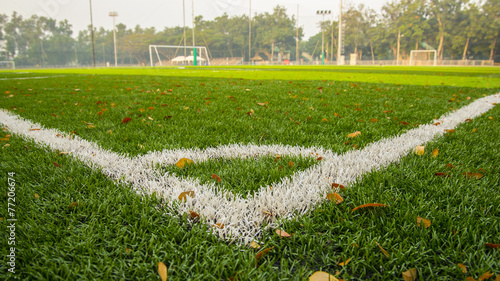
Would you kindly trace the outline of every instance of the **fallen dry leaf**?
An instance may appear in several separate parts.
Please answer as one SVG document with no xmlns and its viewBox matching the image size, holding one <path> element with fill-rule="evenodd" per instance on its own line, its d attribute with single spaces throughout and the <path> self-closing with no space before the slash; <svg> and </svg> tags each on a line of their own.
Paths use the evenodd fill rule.
<svg viewBox="0 0 500 281">
<path fill-rule="evenodd" d="M 420 217 L 417 217 L 417 226 L 420 227 L 422 220 L 425 226 L 425 228 L 426 228 L 430 227 L 431 223 L 431 221 Z"/>
<path fill-rule="evenodd" d="M 376 243 L 377 245 L 385 256 L 388 258 L 389 258 L 389 254 L 377 241 Z"/>
<path fill-rule="evenodd" d="M 352 259 L 350 258 L 346 260 L 346 261 L 338 263 L 338 265 L 343 266 L 347 265 L 350 261 Z"/>
<path fill-rule="evenodd" d="M 176 164 L 176 166 L 180 169 L 181 169 L 187 165 L 188 166 L 195 163 L 191 160 L 187 158 L 181 158 Z"/>
<path fill-rule="evenodd" d="M 339 281 L 339 279 L 338 279 L 332 275 L 331 275 L 328 273 L 321 271 L 316 271 L 318 272 L 314 272 L 309 278 L 309 281 Z"/>
<path fill-rule="evenodd" d="M 461 269 L 461 270 L 465 275 L 467 273 L 467 269 L 465 265 L 461 263 L 458 263 L 458 265 Z"/>
<path fill-rule="evenodd" d="M 486 243 L 486 246 L 490 248 L 496 249 L 500 249 L 500 244 Z"/>
<path fill-rule="evenodd" d="M 293 165 L 295 164 L 291 161 L 289 161 L 288 165 L 291 167 L 295 166 Z"/>
<path fill-rule="evenodd" d="M 186 201 L 187 198 L 186 197 L 188 196 L 192 198 L 194 197 L 194 191 L 185 191 L 187 192 L 182 192 L 178 197 L 179 200 L 182 201 Z"/>
<path fill-rule="evenodd" d="M 261 247 L 257 242 L 253 241 L 250 243 L 250 247 L 255 248 L 253 249 L 257 249 Z"/>
<path fill-rule="evenodd" d="M 200 216 L 199 214 L 193 211 L 189 211 L 189 214 L 190 218 L 194 219 L 195 218 L 199 218 Z"/>
<path fill-rule="evenodd" d="M 425 152 L 425 146 L 419 146 L 421 145 L 417 146 L 416 146 L 414 151 L 416 155 L 423 155 Z"/>
<path fill-rule="evenodd" d="M 434 158 L 438 156 L 439 152 L 437 148 L 435 148 L 432 153 L 432 154 Z"/>
<path fill-rule="evenodd" d="M 445 177 L 449 177 L 451 176 L 443 172 L 438 172 L 434 174 L 436 175 L 435 176 Z"/>
<path fill-rule="evenodd" d="M 276 234 L 277 234 L 282 237 L 291 237 L 291 235 L 286 232 L 282 230 L 277 229 L 276 231 L 275 229 Z"/>
<path fill-rule="evenodd" d="M 123 119 L 121 123 L 123 123 L 121 124 L 127 123 L 133 120 L 129 117 L 127 117 Z"/>
<path fill-rule="evenodd" d="M 337 183 L 332 183 L 332 190 L 334 188 L 338 188 L 343 189 L 346 187 L 342 185 Z"/>
<path fill-rule="evenodd" d="M 455 131 L 455 129 L 445 129 L 444 131 L 448 133 L 454 133 Z"/>
<path fill-rule="evenodd" d="M 38 194 L 34 194 L 35 199 L 39 199 L 39 195 Z"/>
<path fill-rule="evenodd" d="M 481 275 L 478 279 L 478 281 L 480 281 L 488 279 L 494 275 L 495 274 L 490 273 L 490 271 L 487 272 Z"/>
<path fill-rule="evenodd" d="M 466 172 L 462 174 L 464 175 L 464 176 L 470 179 L 480 179 L 483 175 L 480 173 Z"/>
<path fill-rule="evenodd" d="M 361 132 L 359 131 L 357 131 L 353 133 L 347 135 L 348 138 L 353 138 L 359 135 L 361 135 Z"/>
<path fill-rule="evenodd" d="M 473 132 L 477 132 L 477 128 L 475 128 L 471 131 Z"/>
<path fill-rule="evenodd" d="M 417 277 L 417 269 L 415 268 L 413 268 L 409 270 L 402 273 L 403 277 L 405 281 L 415 281 Z"/>
<path fill-rule="evenodd" d="M 77 206 L 78 206 L 78 202 L 74 202 L 67 207 L 70 209 L 71 209 Z"/>
<path fill-rule="evenodd" d="M 337 193 L 330 193 L 327 195 L 327 199 L 331 201 L 336 203 L 337 204 L 341 204 L 339 203 L 343 202 L 343 198 Z"/>
<path fill-rule="evenodd" d="M 357 207 L 351 210 L 351 212 L 352 212 L 359 209 L 370 207 L 389 207 L 391 206 L 379 203 L 367 203 L 369 204 L 364 204 Z"/>
<path fill-rule="evenodd" d="M 376 123 L 374 122 L 378 122 L 378 119 L 374 118 L 372 119 L 370 119 L 370 121 Z"/>
<path fill-rule="evenodd" d="M 59 168 L 61 167 L 58 163 L 54 162 L 53 161 L 53 165 Z"/>
<path fill-rule="evenodd" d="M 210 177 L 213 177 L 211 178 L 217 180 L 218 183 L 221 183 L 221 179 L 218 175 L 214 174 Z"/>
<path fill-rule="evenodd" d="M 217 223 L 212 226 L 220 229 L 223 229 L 224 228 L 224 224 L 220 223 Z"/>
<path fill-rule="evenodd" d="M 255 259 L 256 257 L 256 261 L 258 261 L 266 254 L 275 247 L 269 247 L 271 248 L 267 248 L 263 250 L 256 254 Z"/>
<path fill-rule="evenodd" d="M 161 262 L 159 262 L 158 265 L 158 272 L 162 281 L 166 281 L 167 279 L 167 268 L 165 264 Z"/>
</svg>

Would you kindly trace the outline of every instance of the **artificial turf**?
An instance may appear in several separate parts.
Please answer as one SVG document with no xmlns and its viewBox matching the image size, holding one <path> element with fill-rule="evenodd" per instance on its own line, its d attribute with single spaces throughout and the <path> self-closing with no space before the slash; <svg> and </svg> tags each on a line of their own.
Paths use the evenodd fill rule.
<svg viewBox="0 0 500 281">
<path fill-rule="evenodd" d="M 238 280 L 305 280 L 315 271 L 323 270 L 346 280 L 398 280 L 406 269 L 417 268 L 420 280 L 462 280 L 469 275 L 476 278 L 488 271 L 500 275 L 500 252 L 486 243 L 500 244 L 500 189 L 500 156 L 497 137 L 500 133 L 500 109 L 496 107 L 486 114 L 459 126 L 454 133 L 447 134 L 426 145 L 426 155 L 411 154 L 383 170 L 368 174 L 342 192 L 344 201 L 338 205 L 327 200 L 308 214 L 294 219 L 281 221 L 282 229 L 294 235 L 290 238 L 281 238 L 272 230 L 265 230 L 260 240 L 261 249 L 273 247 L 256 265 L 257 250 L 227 243 L 218 239 L 202 221 L 193 221 L 186 216 L 174 217 L 162 214 L 160 198 L 140 198 L 127 186 L 119 185 L 70 157 L 9 134 L 6 130 L 0 131 L 1 143 L 0 181 L 6 186 L 9 172 L 13 172 L 16 185 L 16 275 L 8 274 L 7 192 L 0 193 L 0 227 L 4 237 L 1 250 L 0 279 L 101 280 L 158 280 L 157 265 L 160 261 L 167 265 L 169 280 L 227 280 L 233 276 Z M 323 146 L 340 153 L 382 138 L 406 131 L 417 123 L 426 123 L 455 107 L 460 107 L 479 97 L 499 90 L 465 87 L 392 85 L 330 81 L 273 81 L 168 77 L 102 76 L 62 76 L 56 80 L 0 81 L 6 92 L 0 104 L 25 118 L 68 132 L 72 131 L 109 149 L 134 155 L 152 150 L 183 147 L 203 147 L 234 142 L 274 144 L 279 143 Z M 255 180 L 254 187 L 267 184 L 265 171 L 278 164 L 272 156 L 253 163 L 243 160 L 234 161 L 251 170 L 237 169 L 220 178 L 231 183 Z M 196 164 L 183 172 L 167 166 L 168 171 L 211 181 L 210 173 L 221 175 L 231 170 L 229 161 Z M 160 99 L 182 100 L 186 103 L 171 111 L 162 111 Z M 373 201 L 391 206 L 349 212 L 355 207 Z M 345 144 L 345 135 L 356 130 L 363 132 L 358 142 Z M 163 131 L 175 117 L 161 119 L 170 112 L 183 116 L 168 132 Z M 185 107 L 206 109 L 208 118 L 198 117 L 196 112 L 184 113 Z M 239 114 L 241 125 L 219 113 L 223 110 Z M 417 227 L 417 216 L 431 220 L 430 228 Z M 317 134 L 320 141 L 303 135 L 295 136 L 301 129 Z M 221 92 L 204 108 L 208 91 Z M 154 83 L 163 83 L 159 91 L 173 94 L 153 95 Z M 241 135 L 223 134 L 233 127 L 246 133 Z M 240 112 L 233 103 L 228 95 L 247 107 Z M 467 172 L 482 173 L 481 179 L 464 177 Z M 295 114 L 291 117 L 275 114 L 277 108 Z M 321 111 L 321 98 L 327 99 L 328 107 Z M 467 274 L 463 273 L 457 263 L 462 263 L 469 269 Z M 314 164 L 315 159 L 303 159 L 303 165 Z M 122 118 L 133 117 L 133 122 L 121 124 Z M 383 254 L 376 242 L 389 252 L 389 258 Z M 189 133 L 169 135 L 179 128 Z M 289 170 L 273 176 L 277 178 L 295 171 Z M 430 153 L 435 147 L 440 151 L 436 158 Z M 250 125 L 263 129 L 252 134 Z M 299 163 L 297 159 L 277 159 L 281 161 Z M 258 124 L 263 118 L 270 129 Z M 189 102 L 188 94 L 198 93 Z M 210 130 L 199 130 L 207 126 L 215 126 Z M 347 266 L 338 265 L 351 258 Z M 108 108 L 101 117 L 96 113 Z M 255 112 L 246 115 L 249 106 Z M 386 115 L 383 110 L 395 110 Z M 254 179 L 252 173 L 263 176 Z M 445 172 L 445 177 L 434 175 Z M 330 114 L 337 112 L 342 118 Z"/>
</svg>

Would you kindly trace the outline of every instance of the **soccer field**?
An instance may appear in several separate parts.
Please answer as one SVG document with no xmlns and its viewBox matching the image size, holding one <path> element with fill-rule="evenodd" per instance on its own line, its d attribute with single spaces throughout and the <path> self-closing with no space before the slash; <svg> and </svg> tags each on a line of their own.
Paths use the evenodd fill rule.
<svg viewBox="0 0 500 281">
<path fill-rule="evenodd" d="M 90 279 L 159 280 L 158 265 L 160 261 L 168 268 L 168 280 L 307 280 L 314 272 L 322 271 L 343 280 L 403 280 L 402 273 L 415 268 L 420 280 L 459 280 L 500 275 L 500 187 L 499 112 L 500 68 L 305 67 L 190 67 L 180 68 L 59 69 L 0 72 L 1 98 L 0 177 L 5 190 L 0 196 L 0 227 L 3 231 L 1 279 Z M 16 274 L 9 272 L 13 253 Z"/>
</svg>

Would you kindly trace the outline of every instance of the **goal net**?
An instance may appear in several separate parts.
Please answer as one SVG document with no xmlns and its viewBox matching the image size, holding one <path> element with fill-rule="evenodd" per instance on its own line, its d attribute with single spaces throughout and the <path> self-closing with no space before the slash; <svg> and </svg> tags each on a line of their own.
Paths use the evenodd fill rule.
<svg viewBox="0 0 500 281">
<path fill-rule="evenodd" d="M 437 54 L 436 50 L 412 50 L 410 54 L 410 60 L 409 65 L 424 66 L 436 66 L 437 64 Z"/>
<path fill-rule="evenodd" d="M 162 45 L 150 45 L 149 48 L 150 62 L 152 67 L 155 66 L 198 65 L 210 65 L 210 60 L 208 55 L 207 48 L 203 46 L 196 46 L 194 47 L 190 46 L 182 47 L 184 46 Z"/>
<path fill-rule="evenodd" d="M 0 61 L 0 69 L 15 69 L 15 65 L 14 61 Z"/>
</svg>

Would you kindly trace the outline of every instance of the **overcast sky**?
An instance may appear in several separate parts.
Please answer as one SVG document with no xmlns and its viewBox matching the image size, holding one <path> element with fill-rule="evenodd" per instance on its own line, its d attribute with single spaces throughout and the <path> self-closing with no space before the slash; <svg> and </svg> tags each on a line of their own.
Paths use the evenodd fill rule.
<svg viewBox="0 0 500 281">
<path fill-rule="evenodd" d="M 108 13 L 112 11 L 118 11 L 117 23 L 123 23 L 129 28 L 139 25 L 143 27 L 154 27 L 158 30 L 162 30 L 166 26 L 170 27 L 183 25 L 182 10 L 183 0 L 92 0 L 92 5 L 94 26 L 103 27 L 108 30 L 112 29 L 112 20 Z M 85 29 L 90 23 L 89 1 L 81 0 L 1 0 L 0 13 L 10 15 L 15 11 L 25 17 L 35 14 L 60 20 L 67 19 L 72 25 L 76 35 L 77 31 Z M 299 4 L 299 25 L 304 28 L 306 39 L 320 31 L 316 23 L 321 20 L 321 16 L 316 15 L 316 10 L 332 10 L 332 16 L 324 16 L 338 18 L 339 10 L 339 0 L 328 1 L 322 0 L 251 0 L 252 8 L 252 15 L 256 13 L 269 12 L 277 5 L 285 6 L 289 15 L 297 15 L 297 4 Z M 249 0 L 194 0 L 194 10 L 195 16 L 200 15 L 209 20 L 221 15 L 225 12 L 230 15 L 240 15 L 249 13 Z M 357 5 L 362 3 L 380 13 L 381 7 L 390 0 L 373 0 L 369 1 L 355 0 L 343 0 L 344 9 L 347 5 Z M 192 0 L 185 0 L 186 16 L 186 26 L 192 27 Z"/>
</svg>

